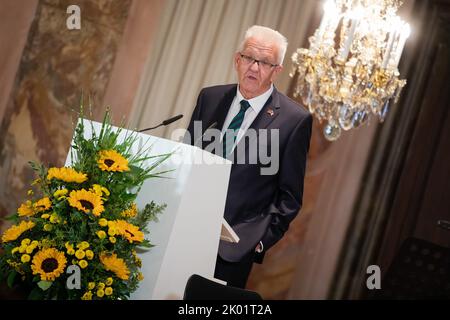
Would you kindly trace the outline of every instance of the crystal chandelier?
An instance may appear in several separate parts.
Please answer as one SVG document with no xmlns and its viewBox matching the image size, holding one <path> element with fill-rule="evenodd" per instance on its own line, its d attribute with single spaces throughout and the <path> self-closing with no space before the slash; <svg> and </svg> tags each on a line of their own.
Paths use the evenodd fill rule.
<svg viewBox="0 0 450 320">
<path fill-rule="evenodd" d="M 410 34 L 410 27 L 395 14 L 402 3 L 397 0 L 328 0 L 324 6 L 324 13 L 320 26 L 309 39 L 310 49 L 300 48 L 292 56 L 293 68 L 289 76 L 293 77 L 298 73 L 297 81 L 294 91 L 294 97 L 300 96 L 303 102 L 321 123 L 325 120 L 324 135 L 330 142 L 338 139 L 342 131 L 359 127 L 372 116 L 379 118 L 380 122 L 384 121 L 390 106 L 398 101 L 402 89 L 406 84 L 406 80 L 399 79 L 398 66 L 406 40 Z"/>
</svg>

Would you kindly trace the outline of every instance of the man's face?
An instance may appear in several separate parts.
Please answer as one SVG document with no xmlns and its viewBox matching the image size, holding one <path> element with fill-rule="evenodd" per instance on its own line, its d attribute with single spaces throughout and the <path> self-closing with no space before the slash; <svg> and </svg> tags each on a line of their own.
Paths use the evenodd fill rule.
<svg viewBox="0 0 450 320">
<path fill-rule="evenodd" d="M 269 89 L 274 80 L 282 69 L 282 66 L 272 66 L 277 64 L 278 50 L 275 44 L 255 38 L 249 38 L 245 44 L 244 49 L 240 52 L 236 53 L 235 58 L 235 65 L 238 77 L 240 92 L 247 99 L 251 99 L 262 94 Z M 262 62 L 257 63 L 256 61 L 249 62 L 249 58 L 252 58 Z"/>
</svg>

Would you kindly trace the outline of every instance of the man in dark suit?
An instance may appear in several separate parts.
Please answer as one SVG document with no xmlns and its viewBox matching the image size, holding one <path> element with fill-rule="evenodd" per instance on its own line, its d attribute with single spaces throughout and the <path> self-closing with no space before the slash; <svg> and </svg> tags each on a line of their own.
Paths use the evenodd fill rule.
<svg viewBox="0 0 450 320">
<path fill-rule="evenodd" d="M 273 82 L 282 69 L 282 64 L 287 46 L 286 38 L 276 31 L 265 27 L 255 26 L 249 28 L 234 58 L 234 62 L 238 78 L 239 84 L 217 86 L 201 89 L 188 129 L 191 144 L 198 142 L 205 129 L 212 126 L 221 131 L 221 147 L 216 149 L 216 153 L 233 160 L 224 214 L 225 218 L 240 238 L 238 243 L 220 241 L 215 273 L 215 277 L 227 281 L 228 285 L 244 288 L 253 263 L 262 263 L 265 252 L 280 240 L 301 208 L 306 160 L 309 148 L 312 122 L 312 116 L 302 107 L 275 89 Z M 268 164 L 256 158 L 251 143 L 257 144 L 257 151 L 262 148 L 270 150 L 272 162 L 276 170 L 267 174 Z M 194 136 L 194 123 L 201 120 L 202 128 L 200 135 Z M 257 140 L 247 136 L 250 131 L 256 132 Z M 266 130 L 271 134 L 261 135 L 262 130 Z M 201 141 L 201 147 L 205 148 L 206 143 Z"/>
</svg>

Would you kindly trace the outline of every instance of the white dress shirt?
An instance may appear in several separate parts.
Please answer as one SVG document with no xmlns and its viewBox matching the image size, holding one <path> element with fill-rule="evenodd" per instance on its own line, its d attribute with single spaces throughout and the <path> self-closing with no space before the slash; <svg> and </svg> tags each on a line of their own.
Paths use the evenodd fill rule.
<svg viewBox="0 0 450 320">
<path fill-rule="evenodd" d="M 262 94 L 254 98 L 248 100 L 243 97 L 239 89 L 239 84 L 237 87 L 237 91 L 229 110 L 224 123 L 221 134 L 221 140 L 225 132 L 232 120 L 239 112 L 241 107 L 240 102 L 242 100 L 246 100 L 249 102 L 250 106 L 245 113 L 244 117 L 243 122 L 238 132 L 235 143 L 230 151 L 232 152 L 239 141 L 244 135 L 246 131 L 250 126 L 261 110 L 271 95 L 273 91 L 273 83 L 268 90 Z"/>
</svg>

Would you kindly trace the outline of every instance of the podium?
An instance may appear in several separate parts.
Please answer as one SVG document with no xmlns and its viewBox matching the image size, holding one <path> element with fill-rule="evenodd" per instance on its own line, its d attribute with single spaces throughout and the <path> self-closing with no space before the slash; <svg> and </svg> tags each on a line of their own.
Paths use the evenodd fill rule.
<svg viewBox="0 0 450 320">
<path fill-rule="evenodd" d="M 217 254 L 221 233 L 224 210 L 231 167 L 230 161 L 205 151 L 197 147 L 141 133 L 133 132 L 138 138 L 132 148 L 133 154 L 151 145 L 150 155 L 155 155 L 174 152 L 172 156 L 157 167 L 154 172 L 175 170 L 162 175 L 168 178 L 152 178 L 145 181 L 136 200 L 137 207 L 141 209 L 153 200 L 156 204 L 167 204 L 166 209 L 158 217 L 159 221 L 150 223 L 148 228 L 151 232 L 146 236 L 155 247 L 138 253 L 142 261 L 141 273 L 145 276 L 138 289 L 131 295 L 130 299 L 182 299 L 187 281 L 191 275 L 197 274 L 209 279 L 213 279 Z M 102 123 L 86 120 L 79 120 L 85 122 L 85 138 L 91 137 L 93 129 L 98 135 Z M 131 134 L 129 130 L 122 129 L 118 139 L 123 139 Z M 71 164 L 70 150 L 65 165 Z M 143 166 L 147 166 L 153 162 L 150 158 Z M 120 129 L 113 126 L 114 131 Z"/>
</svg>

